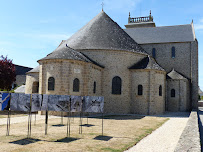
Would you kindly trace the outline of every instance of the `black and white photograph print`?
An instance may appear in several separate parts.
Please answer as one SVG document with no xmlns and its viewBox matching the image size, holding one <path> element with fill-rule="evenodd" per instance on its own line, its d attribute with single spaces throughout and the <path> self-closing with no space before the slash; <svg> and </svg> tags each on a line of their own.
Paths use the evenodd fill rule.
<svg viewBox="0 0 203 152">
<path fill-rule="evenodd" d="M 42 96 L 41 94 L 40 94 L 32 94 L 32 103 L 31 110 L 32 112 L 41 111 Z"/>
<path fill-rule="evenodd" d="M 19 94 L 17 93 L 11 93 L 11 99 L 10 106 L 10 110 L 17 111 L 18 111 L 18 107 L 17 104 L 18 106 L 18 102 Z"/>
<path fill-rule="evenodd" d="M 70 111 L 70 96 L 68 95 L 59 95 L 58 102 L 56 106 L 59 108 L 59 111 L 68 112 Z"/>
<path fill-rule="evenodd" d="M 19 96 L 18 100 L 17 111 L 22 111 L 26 112 L 30 111 L 30 102 L 31 94 L 26 94 L 20 93 Z"/>
<path fill-rule="evenodd" d="M 49 95 L 48 102 L 48 110 L 51 111 L 55 111 L 68 112 L 70 109 L 70 96 L 66 95 Z"/>
<path fill-rule="evenodd" d="M 83 112 L 89 112 L 98 113 L 102 113 L 103 111 L 104 103 L 104 99 L 103 97 L 95 96 L 86 96 L 84 97 L 83 108 Z"/>
<path fill-rule="evenodd" d="M 48 101 L 49 95 L 45 94 L 44 93 L 43 97 L 41 110 L 43 111 L 47 111 L 48 109 Z"/>
<path fill-rule="evenodd" d="M 82 110 L 82 97 L 80 96 L 71 96 L 71 112 L 81 112 Z"/>
</svg>

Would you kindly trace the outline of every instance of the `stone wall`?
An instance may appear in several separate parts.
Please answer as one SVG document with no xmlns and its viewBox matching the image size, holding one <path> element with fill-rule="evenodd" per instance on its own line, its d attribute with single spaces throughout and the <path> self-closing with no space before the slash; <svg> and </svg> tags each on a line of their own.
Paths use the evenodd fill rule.
<svg viewBox="0 0 203 152">
<path fill-rule="evenodd" d="M 198 105 L 197 107 L 198 101 L 198 88 L 199 90 L 198 83 L 198 41 L 196 40 L 193 42 L 191 42 L 191 57 L 192 55 L 191 61 L 192 59 L 191 63 L 192 67 L 191 74 L 192 79 L 191 77 L 191 87 L 192 91 L 191 89 L 192 101 L 192 108 L 197 109 Z"/>
<path fill-rule="evenodd" d="M 40 74 L 39 72 L 40 78 L 40 91 L 38 91 L 42 94 L 48 94 L 69 95 L 83 95 L 81 96 L 89 95 L 93 95 L 93 84 L 95 80 L 97 83 L 97 91 L 94 95 L 101 95 L 101 72 L 102 68 L 99 67 L 90 63 L 82 62 L 83 61 L 66 60 L 62 60 L 56 59 L 54 60 L 41 61 L 40 64 Z M 48 78 L 50 77 L 54 77 L 55 79 L 55 87 L 54 91 L 48 90 Z M 79 88 L 79 92 L 74 92 L 73 89 L 73 82 L 75 78 L 78 78 L 80 83 Z"/>
<path fill-rule="evenodd" d="M 190 99 L 189 82 L 186 80 L 172 80 L 168 79 L 167 82 L 167 103 L 168 109 L 166 110 L 173 111 L 188 111 L 190 106 L 190 102 L 189 104 Z M 175 89 L 175 97 L 171 97 L 171 89 Z"/>
<path fill-rule="evenodd" d="M 150 99 L 151 97 L 150 110 L 150 114 L 163 114 L 165 111 L 165 98 L 166 82 L 165 84 L 166 80 L 166 73 L 164 72 L 157 71 L 153 71 L 152 76 L 153 79 L 151 87 L 150 86 L 151 91 L 151 95 Z M 159 89 L 160 85 L 162 88 L 162 96 L 159 96 Z"/>
<path fill-rule="evenodd" d="M 198 43 L 196 39 L 194 42 L 189 42 L 167 43 L 147 44 L 141 44 L 141 45 L 148 54 L 152 55 L 152 49 L 155 48 L 156 50 L 156 58 L 155 58 L 158 64 L 159 64 L 165 69 L 167 73 L 171 71 L 173 68 L 180 73 L 186 77 L 190 80 L 191 80 L 191 88 L 192 102 L 189 97 L 187 100 L 190 100 L 192 107 L 190 108 L 197 108 L 198 96 Z M 175 49 L 175 58 L 171 58 L 171 49 L 174 45 Z"/>
<path fill-rule="evenodd" d="M 174 69 L 188 78 L 191 78 L 191 55 L 190 57 L 191 49 L 191 45 L 188 41 L 188 43 L 170 43 L 152 44 L 143 44 L 141 45 L 146 52 L 151 55 L 152 55 L 152 49 L 155 48 L 156 50 L 156 56 L 155 58 L 158 64 L 162 66 L 166 71 L 167 73 L 171 71 L 174 67 Z M 174 45 L 175 49 L 175 58 L 172 58 L 171 55 L 171 49 Z"/>
<path fill-rule="evenodd" d="M 33 89 L 33 83 L 35 82 L 39 82 L 39 73 L 28 73 L 26 76 L 26 80 L 25 93 L 27 94 L 31 94 Z"/>
<path fill-rule="evenodd" d="M 133 70 L 132 73 L 132 96 L 131 111 L 132 113 L 143 114 L 149 114 L 149 89 L 150 83 L 149 79 L 150 71 L 146 70 Z M 142 85 L 143 87 L 143 95 L 138 95 L 138 85 Z"/>
<path fill-rule="evenodd" d="M 129 67 L 141 60 L 141 59 L 145 57 L 145 55 L 135 53 L 127 51 L 121 51 L 111 50 L 113 51 L 107 50 L 80 50 L 81 52 L 85 54 L 92 59 L 106 68 L 103 69 L 102 78 L 102 94 L 100 95 L 104 96 L 105 101 L 104 110 L 107 113 L 130 113 L 131 95 L 131 73 L 129 69 L 127 68 Z M 122 85 L 121 94 L 119 95 L 112 94 L 112 80 L 115 76 L 119 76 L 120 77 L 122 81 Z"/>
<path fill-rule="evenodd" d="M 165 72 L 158 71 L 154 70 L 132 70 L 132 96 L 131 111 L 132 113 L 145 114 L 152 114 L 152 115 L 156 114 L 160 114 L 164 113 L 165 109 L 165 88 L 166 90 L 165 83 Z M 138 95 L 138 85 L 142 85 L 143 87 L 143 95 Z M 162 96 L 159 96 L 159 88 L 160 84 L 162 87 Z"/>
<path fill-rule="evenodd" d="M 200 134 L 199 132 L 197 111 L 192 111 L 190 115 L 189 119 L 184 130 L 183 131 L 176 147 L 174 151 L 177 152 L 201 152 L 200 139 Z"/>
</svg>

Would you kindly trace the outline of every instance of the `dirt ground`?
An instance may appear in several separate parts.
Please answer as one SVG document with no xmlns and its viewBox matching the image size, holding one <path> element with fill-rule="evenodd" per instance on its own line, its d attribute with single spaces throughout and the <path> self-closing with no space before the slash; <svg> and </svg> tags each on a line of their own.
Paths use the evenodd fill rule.
<svg viewBox="0 0 203 152">
<path fill-rule="evenodd" d="M 89 151 L 93 152 L 108 151 L 114 151 L 112 152 L 122 151 L 134 145 L 139 141 L 161 125 L 169 119 L 165 118 L 157 117 L 153 117 L 145 116 L 147 117 L 135 116 L 106 116 L 104 119 L 104 136 L 101 136 L 102 130 L 102 118 L 88 118 L 88 125 L 82 127 L 82 134 L 79 134 L 79 117 L 71 118 L 70 138 L 67 138 L 67 120 L 66 116 L 63 120 L 64 125 L 59 125 L 61 122 L 61 117 L 57 118 L 49 119 L 48 124 L 48 135 L 45 135 L 45 120 L 41 120 L 37 121 L 36 126 L 32 121 L 32 130 L 31 139 L 27 139 L 27 134 L 28 126 L 27 122 L 18 124 L 11 124 L 10 132 L 10 136 L 6 136 L 6 125 L 0 125 L 0 151 L 5 152 L 48 152 L 52 151 L 57 152 L 83 152 Z M 87 118 L 83 118 L 83 124 L 87 124 Z"/>
</svg>

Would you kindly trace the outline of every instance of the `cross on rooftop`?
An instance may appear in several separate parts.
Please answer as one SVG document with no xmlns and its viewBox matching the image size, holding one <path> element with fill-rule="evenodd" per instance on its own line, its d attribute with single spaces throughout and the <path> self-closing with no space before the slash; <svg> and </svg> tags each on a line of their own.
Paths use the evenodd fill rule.
<svg viewBox="0 0 203 152">
<path fill-rule="evenodd" d="M 102 12 L 103 10 L 104 3 L 102 2 L 101 6 L 102 4 Z"/>
</svg>

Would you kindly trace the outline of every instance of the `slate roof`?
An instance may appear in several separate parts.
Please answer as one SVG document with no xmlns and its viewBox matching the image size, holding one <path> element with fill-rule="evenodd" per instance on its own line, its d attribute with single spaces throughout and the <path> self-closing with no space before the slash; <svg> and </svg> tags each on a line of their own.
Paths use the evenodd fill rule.
<svg viewBox="0 0 203 152">
<path fill-rule="evenodd" d="M 65 59 L 76 60 L 92 63 L 97 65 L 103 68 L 104 68 L 104 67 L 92 60 L 86 57 L 86 56 L 79 52 L 74 50 L 75 49 L 70 48 L 66 43 L 61 43 L 57 48 L 57 49 L 53 51 L 53 52 L 49 54 L 45 57 L 39 60 L 39 61 L 42 60 L 57 59 Z"/>
<path fill-rule="evenodd" d="M 152 69 L 156 70 L 165 71 L 158 63 L 156 63 L 155 59 L 149 56 L 148 56 L 144 58 L 138 62 L 133 65 L 134 66 L 129 67 L 129 69 Z"/>
<path fill-rule="evenodd" d="M 127 33 L 115 22 L 103 11 L 102 11 L 95 17 L 77 32 L 67 40 L 66 41 L 67 45 L 76 50 L 87 49 L 96 49 L 115 50 L 124 50 L 128 51 L 144 53 L 147 54 Z"/>
<path fill-rule="evenodd" d="M 15 69 L 16 75 L 25 75 L 26 73 L 27 72 L 33 69 L 33 68 L 23 66 L 17 65 L 15 65 Z"/>
<path fill-rule="evenodd" d="M 177 42 L 190 42 L 195 40 L 195 36 L 193 24 L 187 24 L 185 25 L 167 26 L 156 27 L 144 28 L 130 28 L 124 29 L 138 44 L 157 43 Z"/>
<path fill-rule="evenodd" d="M 39 66 L 36 67 L 26 73 L 38 73 L 39 71 Z"/>
<path fill-rule="evenodd" d="M 182 80 L 186 80 L 188 79 L 173 69 L 172 71 L 167 74 L 167 79 L 175 79 L 179 80 L 184 79 Z"/>
</svg>

